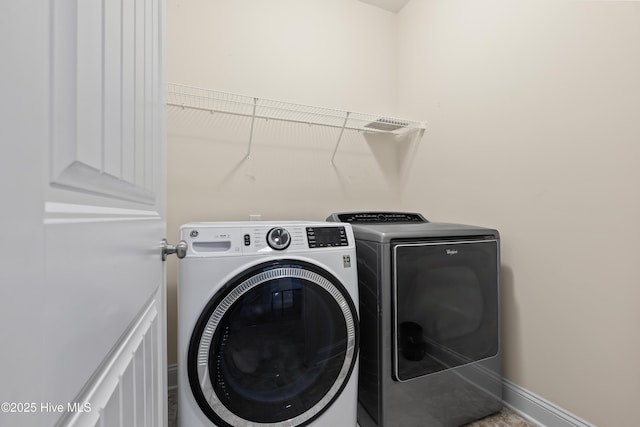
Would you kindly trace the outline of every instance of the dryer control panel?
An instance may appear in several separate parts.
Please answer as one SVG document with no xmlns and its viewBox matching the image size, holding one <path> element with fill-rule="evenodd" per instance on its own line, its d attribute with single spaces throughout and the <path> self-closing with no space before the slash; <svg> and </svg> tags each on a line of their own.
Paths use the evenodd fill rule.
<svg viewBox="0 0 640 427">
<path fill-rule="evenodd" d="M 407 212 L 396 212 L 377 211 L 373 212 L 360 212 L 338 213 L 331 214 L 327 219 L 328 221 L 343 222 L 353 224 L 367 224 L 390 223 L 425 223 L 429 222 L 426 218 L 419 213 Z"/>
</svg>

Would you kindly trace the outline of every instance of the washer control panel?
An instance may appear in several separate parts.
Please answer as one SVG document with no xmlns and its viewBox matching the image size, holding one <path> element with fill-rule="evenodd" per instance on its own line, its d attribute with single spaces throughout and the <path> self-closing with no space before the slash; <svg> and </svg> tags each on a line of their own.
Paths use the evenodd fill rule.
<svg viewBox="0 0 640 427">
<path fill-rule="evenodd" d="M 344 226 L 328 227 L 322 226 L 324 227 L 306 227 L 307 237 L 309 248 L 338 247 L 339 246 L 348 246 L 349 244 L 345 228 Z"/>
<path fill-rule="evenodd" d="M 343 223 L 301 222 L 274 222 L 248 221 L 250 222 L 204 223 L 189 223 L 181 227 L 181 237 L 188 245 L 187 256 L 203 257 L 214 256 L 229 256 L 254 253 L 258 254 L 262 253 L 266 254 L 276 252 L 300 252 L 353 246 L 354 242 L 351 226 Z"/>
</svg>

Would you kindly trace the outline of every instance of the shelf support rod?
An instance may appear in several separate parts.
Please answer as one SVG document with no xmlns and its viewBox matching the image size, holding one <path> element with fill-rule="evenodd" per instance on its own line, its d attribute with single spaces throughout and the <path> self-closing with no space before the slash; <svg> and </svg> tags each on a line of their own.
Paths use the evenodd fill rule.
<svg viewBox="0 0 640 427">
<path fill-rule="evenodd" d="M 350 112 L 347 112 L 337 141 L 330 161 L 333 166 L 334 162 L 334 159 L 336 155 L 337 151 L 346 127 L 346 125 L 350 115 Z"/>
<path fill-rule="evenodd" d="M 254 124 L 256 116 L 256 110 L 258 98 L 254 97 L 253 108 L 251 123 L 249 139 L 248 148 L 246 158 L 249 158 L 251 153 L 251 149 L 253 136 Z"/>
</svg>

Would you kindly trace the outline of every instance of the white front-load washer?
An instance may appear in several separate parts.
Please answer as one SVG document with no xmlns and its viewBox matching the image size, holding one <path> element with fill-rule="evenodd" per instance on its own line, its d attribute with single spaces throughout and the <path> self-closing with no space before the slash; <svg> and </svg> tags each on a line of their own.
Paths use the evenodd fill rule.
<svg viewBox="0 0 640 427">
<path fill-rule="evenodd" d="M 181 237 L 187 244 L 187 254 L 179 263 L 178 302 L 178 426 L 183 427 L 261 426 L 265 427 L 328 426 L 356 426 L 359 328 L 358 323 L 358 296 L 355 243 L 350 224 L 318 222 L 252 222 L 188 223 L 180 228 Z"/>
</svg>

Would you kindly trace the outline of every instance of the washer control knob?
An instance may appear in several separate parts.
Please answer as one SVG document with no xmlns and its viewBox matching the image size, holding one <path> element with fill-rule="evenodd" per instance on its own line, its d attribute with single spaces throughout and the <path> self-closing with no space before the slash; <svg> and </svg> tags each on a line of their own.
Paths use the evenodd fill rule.
<svg viewBox="0 0 640 427">
<path fill-rule="evenodd" d="M 267 234 L 267 242 L 269 246 L 275 250 L 284 250 L 290 245 L 291 241 L 291 237 L 289 232 L 285 229 L 280 227 L 276 227 L 271 229 Z"/>
</svg>

